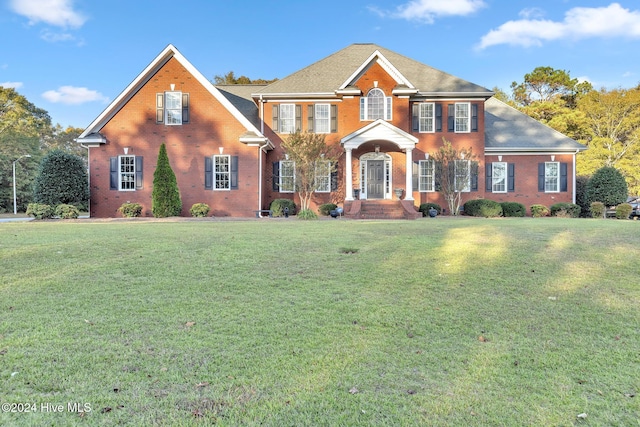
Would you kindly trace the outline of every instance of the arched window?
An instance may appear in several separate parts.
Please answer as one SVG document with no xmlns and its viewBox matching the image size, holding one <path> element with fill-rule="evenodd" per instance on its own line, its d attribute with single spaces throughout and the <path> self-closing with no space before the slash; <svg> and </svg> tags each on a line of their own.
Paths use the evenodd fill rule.
<svg viewBox="0 0 640 427">
<path fill-rule="evenodd" d="M 375 88 L 370 90 L 366 97 L 361 97 L 361 111 L 360 116 L 361 120 L 376 120 L 378 119 L 391 120 L 392 101 L 392 97 L 386 97 L 383 91 L 379 88 Z"/>
</svg>

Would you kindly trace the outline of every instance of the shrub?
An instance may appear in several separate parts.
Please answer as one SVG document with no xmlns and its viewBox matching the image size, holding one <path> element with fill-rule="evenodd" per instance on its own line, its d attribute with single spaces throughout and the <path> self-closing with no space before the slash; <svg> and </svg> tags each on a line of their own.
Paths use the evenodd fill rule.
<svg viewBox="0 0 640 427">
<path fill-rule="evenodd" d="M 314 220 L 318 219 L 318 215 L 312 210 L 310 209 L 307 209 L 300 211 L 297 215 L 298 218 L 302 220 Z"/>
<path fill-rule="evenodd" d="M 550 212 L 551 216 L 559 217 L 572 218 L 579 218 L 581 209 L 577 204 L 569 203 L 555 203 L 550 208 Z"/>
<path fill-rule="evenodd" d="M 117 210 L 125 217 L 130 218 L 137 217 L 141 216 L 142 209 L 142 205 L 136 203 L 124 202 Z"/>
<path fill-rule="evenodd" d="M 502 202 L 500 204 L 502 208 L 504 218 L 505 217 L 524 217 L 526 213 L 526 209 L 524 205 L 516 202 Z"/>
<path fill-rule="evenodd" d="M 615 217 L 618 219 L 628 219 L 630 215 L 633 208 L 632 207 L 629 203 L 623 203 L 616 206 Z"/>
<path fill-rule="evenodd" d="M 325 216 L 329 216 L 331 211 L 336 209 L 337 205 L 333 203 L 326 203 L 319 206 L 318 210 L 320 214 L 321 215 Z"/>
<path fill-rule="evenodd" d="M 498 217 L 502 216 L 503 211 L 501 206 L 498 202 L 487 199 L 476 199 L 468 201 L 464 205 L 464 213 L 469 216 L 482 217 L 488 218 L 489 217 Z"/>
<path fill-rule="evenodd" d="M 61 204 L 74 204 L 86 202 L 89 198 L 89 190 L 86 166 L 82 158 L 76 155 L 72 154 L 57 149 L 51 151 L 43 158 L 39 168 L 39 171 L 34 183 L 34 202 L 42 204 L 47 204 L 54 206 Z"/>
<path fill-rule="evenodd" d="M 587 184 L 589 180 L 588 176 L 581 175 L 576 177 L 576 202 L 581 208 L 581 217 L 588 217 L 590 213 L 590 202 L 587 196 Z"/>
<path fill-rule="evenodd" d="M 605 216 L 606 208 L 604 204 L 604 203 L 595 201 L 597 202 L 592 202 L 590 205 L 590 210 L 589 208 L 592 217 L 595 218 L 604 218 Z"/>
<path fill-rule="evenodd" d="M 599 201 L 604 203 L 607 206 L 614 206 L 626 202 L 628 195 L 628 189 L 626 181 L 620 172 L 615 167 L 603 167 L 596 171 L 588 182 L 586 190 L 587 196 L 589 202 Z"/>
<path fill-rule="evenodd" d="M 548 216 L 550 212 L 548 207 L 539 204 L 535 204 L 530 206 L 531 213 L 532 217 L 537 218 Z"/>
<path fill-rule="evenodd" d="M 55 209 L 55 215 L 63 219 L 77 219 L 79 215 L 79 211 L 77 207 L 73 205 L 67 204 L 59 204 Z"/>
<path fill-rule="evenodd" d="M 194 203 L 190 209 L 190 214 L 194 217 L 205 217 L 209 214 L 210 210 L 210 208 L 208 204 L 204 203 Z"/>
<path fill-rule="evenodd" d="M 292 215 L 295 213 L 295 204 L 292 200 L 288 199 L 276 199 L 271 202 L 269 209 L 273 211 L 272 212 L 273 217 L 279 217 L 284 215 L 284 208 L 287 207 L 289 208 L 289 214 Z"/>
<path fill-rule="evenodd" d="M 156 169 L 154 173 L 152 196 L 152 213 L 154 217 L 159 218 L 174 216 L 179 216 L 182 209 L 182 204 L 175 174 L 171 168 L 166 150 L 164 142 L 160 147 Z"/>
<path fill-rule="evenodd" d="M 30 215 L 39 220 L 52 218 L 54 214 L 54 210 L 51 205 L 40 203 L 29 203 L 25 214 Z"/>
<path fill-rule="evenodd" d="M 436 210 L 439 216 L 441 214 L 442 210 L 441 206 L 439 204 L 435 203 L 424 203 L 419 206 L 419 207 L 418 211 L 421 212 L 423 217 L 425 217 L 429 215 L 429 210 L 432 208 Z"/>
</svg>

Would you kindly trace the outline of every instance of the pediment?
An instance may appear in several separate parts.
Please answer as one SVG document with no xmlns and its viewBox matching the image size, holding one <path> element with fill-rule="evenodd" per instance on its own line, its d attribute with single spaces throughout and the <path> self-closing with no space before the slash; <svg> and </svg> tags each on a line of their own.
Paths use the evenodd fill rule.
<svg viewBox="0 0 640 427">
<path fill-rule="evenodd" d="M 341 145 L 346 149 L 355 149 L 367 142 L 375 140 L 385 140 L 393 143 L 402 149 L 413 149 L 419 139 L 382 119 L 378 119 L 364 127 L 342 138 Z"/>
</svg>

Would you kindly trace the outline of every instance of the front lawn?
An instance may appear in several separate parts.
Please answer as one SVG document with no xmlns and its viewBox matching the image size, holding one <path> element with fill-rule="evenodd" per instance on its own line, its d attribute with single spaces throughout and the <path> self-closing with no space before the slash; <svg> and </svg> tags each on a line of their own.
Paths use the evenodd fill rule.
<svg viewBox="0 0 640 427">
<path fill-rule="evenodd" d="M 577 219 L 489 219 L 439 217 L 414 221 L 282 220 L 216 221 L 53 221 L 0 224 L 0 403 L 14 403 L 0 411 L 0 425 L 239 425 L 302 426 L 306 425 L 551 426 L 639 425 L 640 405 L 640 222 Z"/>
</svg>

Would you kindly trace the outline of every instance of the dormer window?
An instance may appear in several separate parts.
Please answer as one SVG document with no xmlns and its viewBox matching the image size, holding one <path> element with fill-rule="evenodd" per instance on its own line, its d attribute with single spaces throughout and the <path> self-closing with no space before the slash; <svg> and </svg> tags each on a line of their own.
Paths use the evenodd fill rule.
<svg viewBox="0 0 640 427">
<path fill-rule="evenodd" d="M 390 120 L 392 119 L 392 98 L 386 96 L 382 90 L 378 88 L 374 88 L 368 93 L 366 97 L 362 97 L 360 101 L 360 119 L 363 121 L 369 120 L 371 121 L 379 119 Z"/>
</svg>

